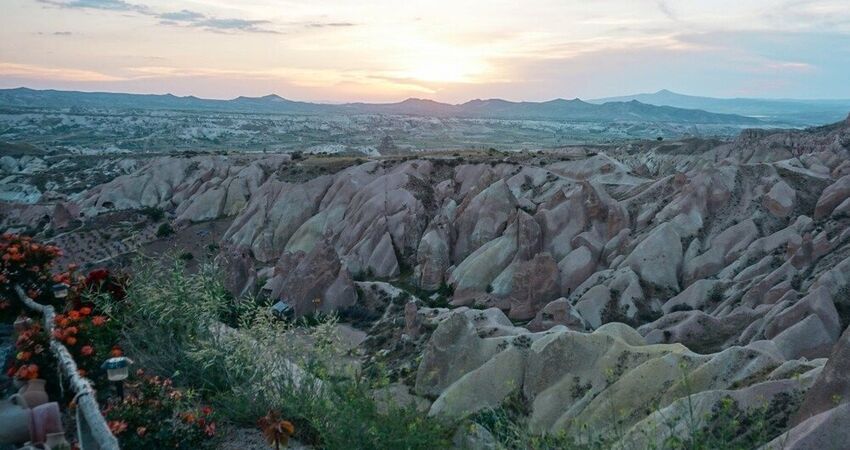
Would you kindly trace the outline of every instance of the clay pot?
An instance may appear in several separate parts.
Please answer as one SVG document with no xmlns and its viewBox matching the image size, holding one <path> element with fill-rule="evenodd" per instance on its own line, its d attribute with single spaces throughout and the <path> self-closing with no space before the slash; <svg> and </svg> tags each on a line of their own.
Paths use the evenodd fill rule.
<svg viewBox="0 0 850 450">
<path fill-rule="evenodd" d="M 24 398 L 28 407 L 33 408 L 46 403 L 49 401 L 48 395 L 45 390 L 46 381 L 43 379 L 33 379 L 28 381 L 19 389 L 18 394 Z"/>
<path fill-rule="evenodd" d="M 57 402 L 49 402 L 31 409 L 32 412 L 30 425 L 31 437 L 31 442 L 40 443 L 45 441 L 49 433 L 60 433 L 64 430 L 62 424 L 60 411 Z"/>
<path fill-rule="evenodd" d="M 0 444 L 8 444 L 24 442 L 30 439 L 31 414 L 31 410 L 25 407 L 25 401 L 17 394 L 13 394 L 9 400 L 4 400 L 0 401 L 0 429 Z"/>
</svg>

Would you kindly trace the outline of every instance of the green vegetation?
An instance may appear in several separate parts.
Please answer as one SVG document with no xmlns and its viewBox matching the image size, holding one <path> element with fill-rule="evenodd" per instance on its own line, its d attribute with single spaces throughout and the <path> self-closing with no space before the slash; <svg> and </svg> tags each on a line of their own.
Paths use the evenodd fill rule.
<svg viewBox="0 0 850 450">
<path fill-rule="evenodd" d="M 281 411 L 281 416 L 295 424 L 295 438 L 322 448 L 426 449 L 447 447 L 451 429 L 413 409 L 391 406 L 380 408 L 373 398 L 373 389 L 388 385 L 386 377 L 370 372 L 370 377 L 358 372 L 353 365 L 344 363 L 346 355 L 335 338 L 335 318 L 325 317 L 309 328 L 273 319 L 267 307 L 254 301 L 234 299 L 227 293 L 215 268 L 203 263 L 196 274 L 187 274 L 179 259 L 171 268 L 160 268 L 148 263 L 138 263 L 134 278 L 128 287 L 126 306 L 113 308 L 114 318 L 127 326 L 122 331 L 125 349 L 138 363 L 174 380 L 177 384 L 195 390 L 203 399 L 211 402 L 221 417 L 233 423 L 252 426 L 269 411 Z M 225 320 L 233 322 L 234 328 L 224 324 Z"/>
<path fill-rule="evenodd" d="M 158 227 L 156 231 L 156 237 L 163 238 L 172 235 L 175 231 L 171 225 L 167 221 Z"/>
</svg>

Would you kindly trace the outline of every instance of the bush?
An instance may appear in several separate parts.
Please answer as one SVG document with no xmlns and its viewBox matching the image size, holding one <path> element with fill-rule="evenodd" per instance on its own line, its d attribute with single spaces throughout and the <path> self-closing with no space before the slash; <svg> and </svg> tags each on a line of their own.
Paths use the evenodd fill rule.
<svg viewBox="0 0 850 450">
<path fill-rule="evenodd" d="M 21 306 L 13 285 L 19 285 L 30 297 L 39 302 L 55 304 L 56 300 L 47 287 L 51 285 L 51 276 L 50 272 L 53 267 L 55 259 L 61 255 L 60 249 L 52 245 L 48 245 L 37 242 L 28 236 L 5 233 L 0 238 L 0 321 L 10 322 L 19 314 Z"/>
<path fill-rule="evenodd" d="M 709 303 L 714 304 L 718 304 L 724 300 L 724 289 L 721 284 L 717 284 L 709 291 L 708 295 L 708 299 Z"/>
<path fill-rule="evenodd" d="M 196 274 L 187 275 L 180 263 L 168 269 L 156 269 L 144 264 L 129 286 L 125 312 L 121 314 L 127 351 L 143 366 L 154 368 L 159 373 L 174 374 L 175 383 L 195 388 L 215 405 L 223 418 L 243 424 L 253 424 L 269 411 L 281 411 L 282 417 L 296 425 L 296 438 L 323 448 L 417 449 L 446 448 L 449 429 L 416 410 L 390 407 L 388 411 L 380 410 L 373 397 L 373 388 L 387 383 L 382 377 L 368 378 L 359 374 L 346 362 L 345 354 L 336 340 L 336 323 L 334 318 L 322 318 L 313 326 L 307 328 L 276 320 L 267 308 L 231 298 L 226 292 L 214 267 L 204 264 Z M 225 327 L 220 321 L 226 316 L 236 317 L 236 328 Z"/>
<path fill-rule="evenodd" d="M 160 208 L 156 207 L 146 207 L 140 211 L 143 215 L 147 216 L 149 220 L 153 222 L 157 222 L 163 219 L 165 215 L 164 211 Z"/>
<path fill-rule="evenodd" d="M 104 409 L 104 415 L 113 434 L 118 438 L 122 448 L 128 450 L 166 449 L 164 448 L 185 449 L 212 448 L 217 426 L 213 416 L 213 409 L 207 406 L 197 407 L 193 394 L 174 388 L 170 379 L 147 375 L 142 371 L 138 371 L 135 380 L 127 385 L 129 393 L 124 400 L 110 404 Z"/>
<path fill-rule="evenodd" d="M 159 238 L 163 238 L 171 235 L 175 232 L 172 226 L 167 222 L 160 224 L 155 234 Z"/>
</svg>

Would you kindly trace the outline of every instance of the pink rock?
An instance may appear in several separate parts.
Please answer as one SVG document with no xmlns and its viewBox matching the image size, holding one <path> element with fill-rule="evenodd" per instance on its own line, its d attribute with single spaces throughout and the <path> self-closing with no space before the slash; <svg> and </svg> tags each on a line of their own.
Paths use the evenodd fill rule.
<svg viewBox="0 0 850 450">
<path fill-rule="evenodd" d="M 845 175 L 831 185 L 824 189 L 819 198 L 815 207 L 814 216 L 815 219 L 821 219 L 829 216 L 835 208 L 847 199 L 850 195 L 850 175 Z"/>
</svg>

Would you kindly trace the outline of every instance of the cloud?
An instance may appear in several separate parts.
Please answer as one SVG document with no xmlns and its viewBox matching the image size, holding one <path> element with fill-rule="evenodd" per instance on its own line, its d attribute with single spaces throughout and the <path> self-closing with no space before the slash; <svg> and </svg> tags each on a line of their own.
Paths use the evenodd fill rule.
<svg viewBox="0 0 850 450">
<path fill-rule="evenodd" d="M 657 0 L 657 6 L 660 12 L 664 15 L 670 19 L 675 21 L 678 20 L 678 16 L 676 14 L 671 8 L 669 4 L 664 0 Z"/>
<path fill-rule="evenodd" d="M 206 18 L 201 20 L 187 21 L 190 26 L 212 30 L 235 31 L 270 33 L 277 33 L 277 31 L 266 29 L 261 26 L 271 23 L 265 20 L 251 20 L 231 18 Z"/>
<path fill-rule="evenodd" d="M 132 12 L 146 16 L 157 18 L 162 25 L 192 27 L 203 29 L 208 31 L 229 32 L 274 33 L 279 32 L 267 27 L 272 22 L 265 20 L 256 20 L 224 17 L 226 18 L 208 16 L 200 12 L 184 9 L 179 11 L 165 12 L 158 12 L 143 4 L 131 3 L 121 0 L 36 0 L 41 3 L 61 8 L 111 11 Z M 343 22 L 336 24 L 325 24 L 332 26 L 342 26 Z"/>
<path fill-rule="evenodd" d="M 171 12 L 160 14 L 156 16 L 163 20 L 172 21 L 192 21 L 204 19 L 205 15 L 201 13 L 184 9 L 180 11 L 175 12 Z"/>
<path fill-rule="evenodd" d="M 127 11 L 143 13 L 149 12 L 148 6 L 129 3 L 122 0 L 37 0 L 38 2 L 62 8 L 77 9 L 91 9 L 113 11 Z"/>
<path fill-rule="evenodd" d="M 99 72 L 81 69 L 65 68 L 50 68 L 41 66 L 25 64 L 7 63 L 0 62 L 0 76 L 15 77 L 24 77 L 32 79 L 47 80 L 76 81 L 94 82 L 115 81 L 123 80 L 123 78 L 109 75 Z"/>
<path fill-rule="evenodd" d="M 352 27 L 357 25 L 355 23 L 347 22 L 332 22 L 326 23 L 316 22 L 312 22 L 305 25 L 310 28 L 315 28 L 338 27 Z"/>
</svg>

